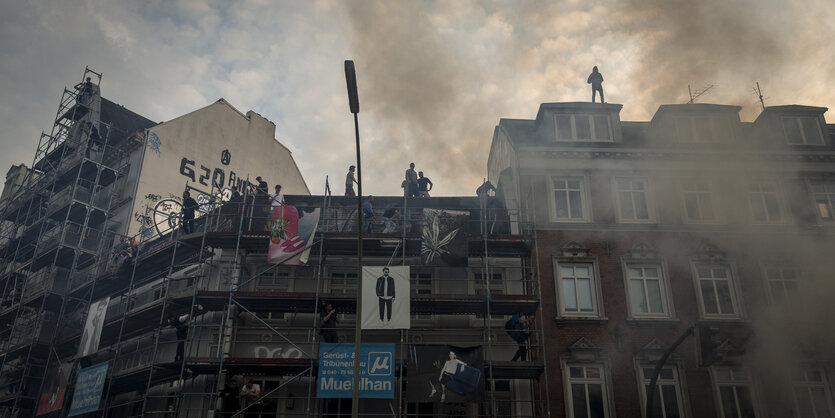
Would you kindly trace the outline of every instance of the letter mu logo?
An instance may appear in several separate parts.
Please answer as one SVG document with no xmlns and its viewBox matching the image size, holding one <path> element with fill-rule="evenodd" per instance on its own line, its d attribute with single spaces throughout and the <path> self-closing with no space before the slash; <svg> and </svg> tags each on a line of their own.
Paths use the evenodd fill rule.
<svg viewBox="0 0 835 418">
<path fill-rule="evenodd" d="M 369 355 L 369 360 L 368 364 L 370 364 L 368 371 L 369 375 L 387 376 L 392 374 L 392 353 L 384 352 L 371 352 Z"/>
</svg>

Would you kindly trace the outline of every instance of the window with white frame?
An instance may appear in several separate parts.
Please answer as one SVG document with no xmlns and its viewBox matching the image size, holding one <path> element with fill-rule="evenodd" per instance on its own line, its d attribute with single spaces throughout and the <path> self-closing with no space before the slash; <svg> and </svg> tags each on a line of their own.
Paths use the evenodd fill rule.
<svg viewBox="0 0 835 418">
<path fill-rule="evenodd" d="M 796 296 L 800 274 L 798 270 L 795 266 L 788 264 L 769 263 L 763 266 L 764 273 L 772 304 L 777 307 L 786 308 L 796 307 Z"/>
<path fill-rule="evenodd" d="M 602 365 L 574 364 L 566 364 L 567 371 L 566 376 L 569 395 L 567 401 L 570 418 L 604 418 L 609 416 L 608 390 L 604 374 L 605 369 Z"/>
<path fill-rule="evenodd" d="M 618 206 L 618 219 L 622 222 L 646 222 L 651 221 L 653 216 L 649 202 L 647 178 L 616 178 L 615 183 Z"/>
<path fill-rule="evenodd" d="M 552 220 L 559 222 L 581 222 L 589 220 L 589 213 L 587 201 L 585 178 L 580 176 L 561 177 L 551 177 L 551 188 L 552 186 L 551 201 L 553 206 Z"/>
<path fill-rule="evenodd" d="M 558 289 L 558 302 L 561 314 L 565 316 L 599 316 L 597 297 L 597 282 L 594 264 L 589 262 L 581 262 L 557 261 L 558 276 L 556 285 Z"/>
<path fill-rule="evenodd" d="M 835 219 L 833 216 L 833 208 L 835 208 L 835 182 L 829 181 L 813 181 L 811 184 L 812 191 L 819 217 L 822 221 L 833 222 Z"/>
<path fill-rule="evenodd" d="M 824 143 L 819 118 L 817 117 L 782 117 L 782 123 L 787 143 L 791 145 L 823 145 Z"/>
<path fill-rule="evenodd" d="M 678 368 L 674 366 L 665 366 L 661 370 L 657 380 L 656 385 L 652 410 L 652 415 L 645 412 L 644 416 L 648 416 L 662 418 L 679 418 L 685 416 L 683 407 L 684 403 L 683 398 L 683 393 L 679 377 Z M 645 364 L 640 367 L 642 385 L 641 386 L 642 404 L 646 406 L 647 393 L 654 370 L 654 364 Z"/>
<path fill-rule="evenodd" d="M 818 368 L 801 368 L 793 371 L 792 377 L 795 417 L 800 418 L 830 418 L 835 416 L 835 408 L 833 408 L 831 388 L 828 383 L 824 369 Z"/>
<path fill-rule="evenodd" d="M 716 220 L 713 202 L 711 186 L 707 180 L 683 180 L 681 186 L 683 195 L 686 220 L 690 222 L 710 222 Z"/>
<path fill-rule="evenodd" d="M 679 142 L 690 143 L 725 143 L 732 142 L 733 134 L 728 118 L 715 115 L 681 115 L 675 117 L 676 138 Z"/>
<path fill-rule="evenodd" d="M 411 292 L 412 295 L 431 295 L 433 292 L 432 273 L 428 272 L 415 272 L 410 272 Z M 432 315 L 430 314 L 412 314 L 412 319 L 431 319 Z"/>
<path fill-rule="evenodd" d="M 612 141 L 612 134 L 609 115 L 581 115 L 555 114 L 556 134 L 557 141 Z"/>
<path fill-rule="evenodd" d="M 747 192 L 749 207 L 753 221 L 759 223 L 780 223 L 783 219 L 781 207 L 779 202 L 777 182 L 765 181 L 767 182 L 749 182 L 747 185 Z"/>
<path fill-rule="evenodd" d="M 734 318 L 740 317 L 737 296 L 734 279 L 729 265 L 718 265 L 696 264 L 695 269 L 697 285 L 697 291 L 704 318 L 709 319 Z"/>
<path fill-rule="evenodd" d="M 742 367 L 714 367 L 714 371 L 715 389 L 718 394 L 720 414 L 720 418 L 754 418 L 757 416 L 756 411 L 756 401 L 749 369 Z"/>
<path fill-rule="evenodd" d="M 631 315 L 636 318 L 671 318 L 671 311 L 668 296 L 666 279 L 661 264 L 648 263 L 626 262 L 627 283 L 627 290 L 629 298 Z"/>
</svg>

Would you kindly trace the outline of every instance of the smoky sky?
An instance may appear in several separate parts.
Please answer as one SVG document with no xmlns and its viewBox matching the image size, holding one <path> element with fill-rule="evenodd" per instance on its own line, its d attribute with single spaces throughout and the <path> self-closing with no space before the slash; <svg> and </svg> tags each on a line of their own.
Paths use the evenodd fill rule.
<svg viewBox="0 0 835 418">
<path fill-rule="evenodd" d="M 0 142 L 5 148 L 0 160 L 2 169 L 20 161 L 30 165 L 40 131 L 49 130 L 63 87 L 79 82 L 85 65 L 104 73 L 102 95 L 156 121 L 166 121 L 224 98 L 243 112 L 254 110 L 277 124 L 276 138 L 291 149 L 312 193 L 321 193 L 327 175 L 335 193 L 341 193 L 343 176 L 355 159 L 352 121 L 348 108 L 342 61 L 349 58 L 356 62 L 361 110 L 359 117 L 362 141 L 364 193 L 399 194 L 404 171 L 412 161 L 435 183 L 434 195 L 472 195 L 484 176 L 493 130 L 500 118 L 534 118 L 541 102 L 590 101 L 586 78 L 592 66 L 599 65 L 608 102 L 623 104 L 622 120 L 648 120 L 661 104 L 687 102 L 687 85 L 699 89 L 711 84 L 716 86 L 698 101 L 742 106 L 742 120 L 754 120 L 760 109 L 751 88 L 759 80 L 769 105 L 796 104 L 827 106 L 835 102 L 827 77 L 835 72 L 835 51 L 831 46 L 835 9 L 825 0 L 803 2 L 638 0 L 624 1 L 344 1 L 276 2 L 249 0 L 231 4 L 217 0 L 129 2 L 125 1 L 73 0 L 54 3 L 4 1 L 0 25 Z"/>
</svg>

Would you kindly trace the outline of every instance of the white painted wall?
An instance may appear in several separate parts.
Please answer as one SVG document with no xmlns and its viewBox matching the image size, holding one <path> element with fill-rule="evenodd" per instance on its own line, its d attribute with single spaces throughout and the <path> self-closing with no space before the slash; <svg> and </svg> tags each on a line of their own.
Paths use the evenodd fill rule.
<svg viewBox="0 0 835 418">
<path fill-rule="evenodd" d="M 249 178 L 252 183 L 259 174 L 268 183 L 271 192 L 275 184 L 282 184 L 282 193 L 309 195 L 309 190 L 289 150 L 275 139 L 276 124 L 251 111 L 244 115 L 221 98 L 215 103 L 149 129 L 136 197 L 132 213 L 145 213 L 146 205 L 154 206 L 166 199 L 180 200 L 186 183 L 206 191 L 211 192 L 211 180 L 222 181 L 224 189 L 228 189 L 235 182 Z M 139 232 L 140 223 L 134 218 L 129 226 L 129 234 L 133 235 Z M 227 165 L 222 162 L 222 153 L 226 149 L 231 157 Z M 191 196 L 200 201 L 193 192 Z"/>
</svg>

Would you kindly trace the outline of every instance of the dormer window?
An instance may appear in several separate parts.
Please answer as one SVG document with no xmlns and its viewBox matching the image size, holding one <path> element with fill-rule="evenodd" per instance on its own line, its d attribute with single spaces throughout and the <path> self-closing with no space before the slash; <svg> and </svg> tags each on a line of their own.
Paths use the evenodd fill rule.
<svg viewBox="0 0 835 418">
<path fill-rule="evenodd" d="M 791 145 L 824 145 L 823 138 L 818 117 L 782 117 L 782 123 L 787 143 Z"/>
<path fill-rule="evenodd" d="M 609 115 L 555 114 L 556 136 L 557 141 L 612 141 L 613 135 L 612 133 Z"/>
<path fill-rule="evenodd" d="M 732 142 L 733 133 L 726 119 L 719 116 L 697 115 L 680 115 L 675 118 L 676 137 L 679 142 L 690 143 L 728 143 Z"/>
</svg>

